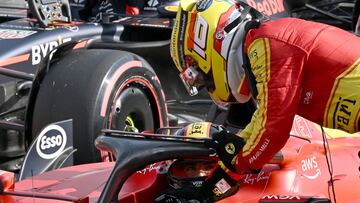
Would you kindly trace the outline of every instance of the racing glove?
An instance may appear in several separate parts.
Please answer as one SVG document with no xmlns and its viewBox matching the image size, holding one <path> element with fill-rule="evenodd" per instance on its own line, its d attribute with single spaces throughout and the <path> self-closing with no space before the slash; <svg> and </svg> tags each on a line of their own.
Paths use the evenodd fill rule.
<svg viewBox="0 0 360 203">
<path fill-rule="evenodd" d="M 239 155 L 241 151 L 246 142 L 243 138 L 227 131 L 225 128 L 220 125 L 213 124 L 208 122 L 196 122 L 189 125 L 177 131 L 175 135 L 195 137 L 202 138 L 212 138 L 204 143 L 210 148 L 214 149 L 222 162 L 226 168 L 231 170 L 232 172 L 241 174 L 244 173 L 255 172 L 250 169 L 242 162 L 242 158 L 237 159 L 238 153 Z M 235 169 L 239 169 L 238 171 Z"/>
<path fill-rule="evenodd" d="M 228 169 L 235 173 L 243 173 L 243 171 L 237 171 L 235 165 L 237 160 L 236 160 L 238 155 L 241 151 L 246 142 L 242 137 L 236 135 L 225 130 L 222 130 L 213 134 L 212 135 L 212 139 L 205 142 L 206 145 L 210 148 L 214 149 L 219 157 L 221 161 L 225 166 Z"/>
</svg>

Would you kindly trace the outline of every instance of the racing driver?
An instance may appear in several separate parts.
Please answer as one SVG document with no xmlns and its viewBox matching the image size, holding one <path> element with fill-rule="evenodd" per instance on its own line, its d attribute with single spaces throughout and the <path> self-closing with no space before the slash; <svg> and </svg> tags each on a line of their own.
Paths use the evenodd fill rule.
<svg viewBox="0 0 360 203">
<path fill-rule="evenodd" d="M 219 164 L 200 188 L 189 188 L 173 189 L 165 192 L 156 198 L 156 202 L 211 202 L 222 198 L 230 194 L 241 175 L 260 170 L 287 142 L 295 113 L 325 127 L 337 129 L 352 133 L 358 131 L 360 126 L 359 116 L 360 102 L 360 38 L 338 28 L 323 24 L 292 18 L 284 18 L 276 20 L 270 20 L 244 3 L 230 0 L 181 0 L 171 39 L 171 55 L 189 93 L 194 96 L 201 88 L 205 87 L 214 101 L 221 105 L 233 102 L 244 103 L 253 98 L 257 101 L 257 109 L 254 113 L 250 122 L 237 136 L 224 130 L 212 135 L 213 145 L 220 159 Z"/>
</svg>

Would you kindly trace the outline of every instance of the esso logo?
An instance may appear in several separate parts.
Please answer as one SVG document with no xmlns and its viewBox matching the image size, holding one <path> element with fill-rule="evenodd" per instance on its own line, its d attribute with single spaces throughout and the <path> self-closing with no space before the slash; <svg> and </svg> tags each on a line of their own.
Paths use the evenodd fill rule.
<svg viewBox="0 0 360 203">
<path fill-rule="evenodd" d="M 48 126 L 44 129 L 41 132 L 37 140 L 36 147 L 37 152 L 40 157 L 44 159 L 52 159 L 56 157 L 61 154 L 61 153 L 65 148 L 67 141 L 67 137 L 65 131 L 62 127 L 53 124 Z"/>
</svg>

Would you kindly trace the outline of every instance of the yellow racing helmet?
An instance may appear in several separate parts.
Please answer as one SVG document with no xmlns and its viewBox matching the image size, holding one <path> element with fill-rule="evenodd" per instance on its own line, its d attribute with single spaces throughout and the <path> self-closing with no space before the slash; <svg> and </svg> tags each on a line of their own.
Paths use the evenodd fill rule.
<svg viewBox="0 0 360 203">
<path fill-rule="evenodd" d="M 243 64 L 243 44 L 247 30 L 256 26 L 259 24 L 259 19 L 264 16 L 243 2 L 238 2 L 231 0 L 181 0 L 172 33 L 170 49 L 171 55 L 176 66 L 180 72 L 180 76 L 184 84 L 190 95 L 196 95 L 202 87 L 206 87 L 212 98 L 216 103 L 233 102 L 246 102 L 251 96 L 250 91 L 245 78 L 245 70 L 242 68 Z"/>
</svg>

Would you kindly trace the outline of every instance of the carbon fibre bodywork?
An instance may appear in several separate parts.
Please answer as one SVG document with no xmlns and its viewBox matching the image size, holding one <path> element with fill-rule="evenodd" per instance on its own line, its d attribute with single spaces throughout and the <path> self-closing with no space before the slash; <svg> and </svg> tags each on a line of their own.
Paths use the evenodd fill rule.
<svg viewBox="0 0 360 203">
<path fill-rule="evenodd" d="M 160 79 L 168 102 L 169 109 L 174 111 L 178 120 L 183 123 L 204 119 L 212 103 L 204 91 L 199 97 L 189 97 L 184 89 L 177 75 L 176 69 L 172 63 L 168 50 L 172 24 L 172 19 L 156 15 L 132 16 L 122 16 L 113 22 L 105 21 L 101 23 L 88 23 L 81 21 L 75 21 L 71 23 L 58 25 L 53 27 L 41 28 L 34 18 L 28 18 L 29 12 L 26 3 L 19 0 L 11 0 L 0 3 L 0 101 L 0 132 L 1 138 L 6 141 L 0 143 L 0 168 L 14 171 L 18 171 L 21 165 L 23 157 L 34 136 L 31 131 L 32 123 L 32 108 L 36 99 L 36 92 L 40 85 L 41 81 L 46 75 L 46 58 L 50 56 L 50 52 L 56 48 L 63 47 L 64 54 L 68 49 L 98 49 L 123 50 L 138 54 L 153 66 Z M 246 2 L 260 10 L 276 18 L 285 17 L 291 15 L 304 18 L 325 20 L 324 18 L 312 13 L 303 12 L 304 9 L 313 9 L 311 2 L 317 5 L 320 1 L 300 1 L 300 5 L 290 6 L 282 1 L 268 0 L 247 0 Z M 227 124 L 237 127 L 247 125 L 242 121 L 233 122 L 231 111 L 228 112 Z M 72 3 L 74 11 L 81 9 L 84 1 Z M 61 60 L 62 54 L 56 54 L 54 60 Z M 345 17 L 340 19 L 349 22 L 349 18 Z M 353 2 L 344 0 L 337 2 L 344 3 Z M 323 13 L 315 9 L 315 13 Z M 34 79 L 38 83 L 31 83 Z M 198 108 L 193 108 L 195 103 Z M 352 27 L 346 24 L 346 28 Z M 228 109 L 236 109 L 235 106 Z M 328 17 L 334 15 L 324 15 Z"/>
</svg>

